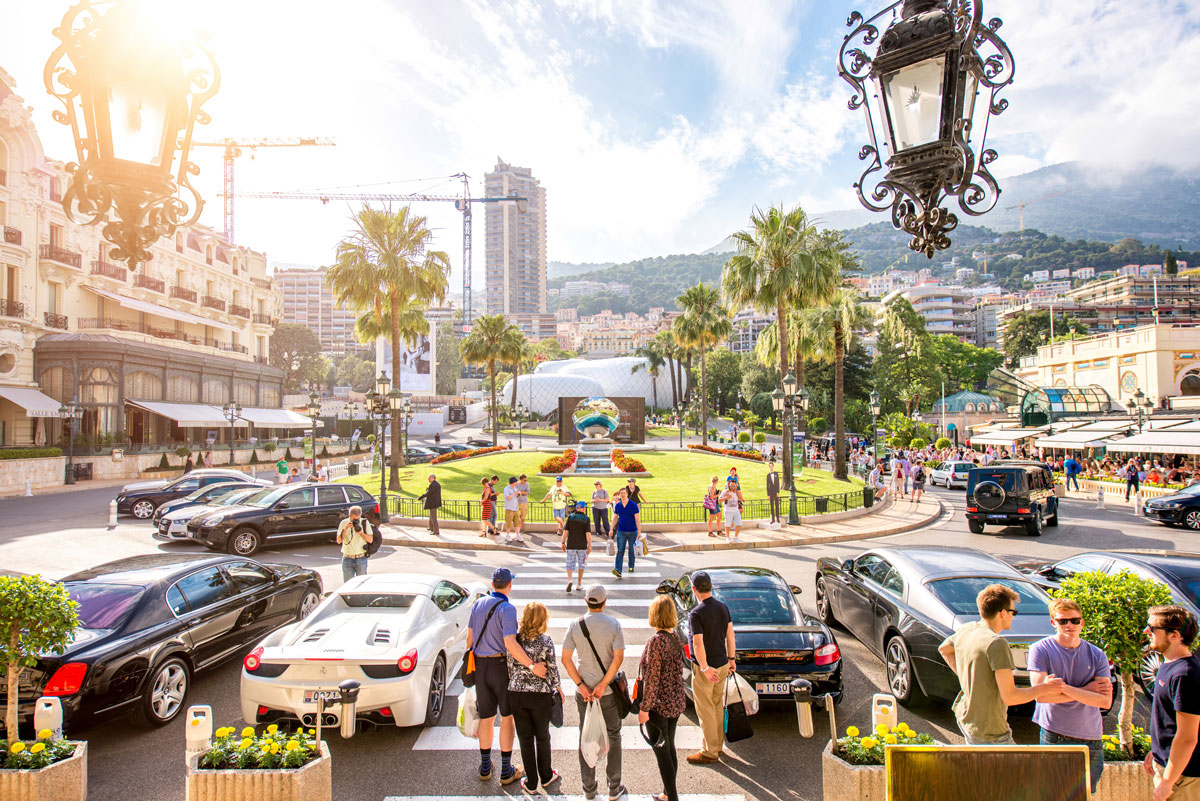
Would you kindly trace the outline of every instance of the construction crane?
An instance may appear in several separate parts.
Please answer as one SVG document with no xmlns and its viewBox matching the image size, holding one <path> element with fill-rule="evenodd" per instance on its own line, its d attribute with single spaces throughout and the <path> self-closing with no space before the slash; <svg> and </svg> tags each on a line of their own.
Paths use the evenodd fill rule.
<svg viewBox="0 0 1200 801">
<path fill-rule="evenodd" d="M 249 198 L 295 200 L 320 200 L 324 205 L 332 201 L 398 202 L 404 203 L 419 202 L 452 202 L 463 215 L 463 325 L 466 330 L 472 323 L 471 255 L 472 251 L 472 205 L 478 203 L 516 203 L 519 210 L 524 210 L 526 198 L 515 196 L 474 198 L 470 196 L 469 179 L 464 172 L 449 177 L 462 180 L 463 196 L 454 196 L 423 194 L 286 192 L 268 192 L 238 193 L 239 197 Z"/>
<path fill-rule="evenodd" d="M 223 168 L 223 218 L 224 236 L 230 244 L 234 244 L 234 198 L 235 194 L 234 171 L 234 159 L 242 154 L 244 149 L 252 150 L 251 157 L 255 157 L 253 151 L 261 147 L 335 146 L 333 139 L 325 137 L 297 137 L 293 138 L 248 138 L 244 139 L 228 138 L 213 142 L 192 142 L 193 146 L 216 147 L 224 147 Z"/>
<path fill-rule="evenodd" d="M 1015 205 L 1007 207 L 1005 210 L 1011 210 L 1015 209 L 1019 210 L 1019 231 L 1024 231 L 1024 224 L 1023 213 L 1025 206 L 1034 203 L 1061 196 L 1074 191 L 1074 189 L 1067 189 L 1062 191 L 1044 196 L 1028 201 L 1021 202 Z"/>
</svg>

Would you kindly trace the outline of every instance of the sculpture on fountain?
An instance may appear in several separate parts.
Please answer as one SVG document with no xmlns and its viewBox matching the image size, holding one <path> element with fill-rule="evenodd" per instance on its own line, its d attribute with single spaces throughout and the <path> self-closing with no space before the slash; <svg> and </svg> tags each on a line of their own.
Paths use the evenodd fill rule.
<svg viewBox="0 0 1200 801">
<path fill-rule="evenodd" d="M 584 438 L 583 442 L 602 443 L 612 443 L 611 436 L 616 430 L 620 422 L 620 413 L 616 404 L 610 399 L 603 397 L 590 397 L 582 400 L 577 404 L 572 416 L 575 427 Z"/>
</svg>

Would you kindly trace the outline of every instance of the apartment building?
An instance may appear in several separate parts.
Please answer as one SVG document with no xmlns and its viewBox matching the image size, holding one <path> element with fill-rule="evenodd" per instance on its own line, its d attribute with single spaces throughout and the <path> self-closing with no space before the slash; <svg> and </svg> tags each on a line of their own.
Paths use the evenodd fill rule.
<svg viewBox="0 0 1200 801">
<path fill-rule="evenodd" d="M 744 309 L 735 314 L 732 321 L 733 331 L 726 343 L 727 348 L 734 353 L 753 352 L 759 336 L 763 331 L 775 323 L 775 319 L 770 316 L 764 315 L 752 309 Z"/>
<path fill-rule="evenodd" d="M 971 293 L 959 286 L 945 286 L 933 281 L 927 281 L 909 288 L 894 290 L 882 299 L 883 308 L 896 296 L 902 296 L 908 300 L 916 312 L 924 316 L 927 330 L 934 335 L 953 334 L 965 342 L 974 342 L 976 338 L 976 323 L 974 314 L 975 298 Z"/>
<path fill-rule="evenodd" d="M 238 426 L 265 425 L 271 416 L 255 411 L 280 409 L 283 371 L 268 366 L 269 344 L 282 304 L 278 291 L 267 275 L 265 254 L 231 244 L 206 226 L 196 226 L 152 245 L 152 259 L 134 272 L 111 260 L 99 226 L 81 226 L 69 220 L 60 202 L 69 180 L 63 164 L 47 158 L 24 101 L 14 93 L 15 81 L 0 68 L 0 352 L 0 447 L 58 442 L 61 430 L 58 407 L 74 399 L 84 408 L 78 431 L 87 435 L 110 435 L 131 443 L 203 439 L 207 431 L 228 426 L 217 407 L 231 400 L 243 404 L 249 417 Z"/>
<path fill-rule="evenodd" d="M 545 314 L 547 310 L 546 211 L 546 192 L 529 168 L 515 167 L 498 159 L 495 169 L 485 175 L 485 193 L 487 197 L 519 197 L 525 199 L 519 203 L 488 203 L 485 210 L 485 296 L 483 306 L 488 314 L 502 314 L 511 319 L 517 315 Z"/>
<path fill-rule="evenodd" d="M 302 325 L 314 331 L 320 340 L 323 352 L 340 356 L 350 350 L 363 349 L 354 336 L 357 313 L 337 303 L 332 292 L 325 283 L 325 267 L 290 266 L 274 270 L 273 278 L 281 293 L 282 299 L 281 322 Z"/>
</svg>

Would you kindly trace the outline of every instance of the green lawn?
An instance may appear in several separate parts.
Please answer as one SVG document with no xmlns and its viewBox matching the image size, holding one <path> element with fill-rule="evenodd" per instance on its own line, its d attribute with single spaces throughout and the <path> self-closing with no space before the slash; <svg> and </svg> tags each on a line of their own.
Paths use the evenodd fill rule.
<svg viewBox="0 0 1200 801">
<path fill-rule="evenodd" d="M 647 428 L 647 437 L 655 438 L 670 437 L 678 438 L 679 434 L 678 427 L 655 426 Z M 685 429 L 685 436 L 692 433 L 690 429 Z"/>
<path fill-rule="evenodd" d="M 537 428 L 529 427 L 524 429 L 524 436 L 529 437 L 557 437 L 557 432 L 549 428 Z M 519 430 L 515 428 L 503 428 L 499 431 L 503 435 L 507 435 L 515 437 L 520 434 Z"/>
<path fill-rule="evenodd" d="M 643 462 L 652 477 L 638 480 L 649 501 L 700 501 L 712 476 L 727 477 L 730 466 L 737 466 L 745 498 L 765 498 L 766 465 L 728 457 L 699 453 L 651 452 L 630 454 Z M 552 478 L 535 475 L 548 454 L 497 453 L 490 455 L 435 465 L 418 465 L 401 469 L 402 495 L 414 497 L 424 491 L 427 474 L 436 473 L 442 486 L 444 498 L 478 500 L 480 493 L 480 478 L 494 474 L 500 476 L 499 491 L 506 484 L 509 476 L 525 473 L 529 476 L 532 500 L 539 502 L 554 482 Z M 862 482 L 854 478 L 848 483 L 834 480 L 829 472 L 807 469 L 797 487 L 798 494 L 817 495 L 839 494 L 862 486 Z M 590 500 L 593 478 L 568 474 L 563 481 L 572 491 Z M 342 478 L 338 481 L 360 484 L 376 495 L 379 485 L 379 473 Z M 616 477 L 601 479 L 610 493 L 625 483 Z"/>
</svg>

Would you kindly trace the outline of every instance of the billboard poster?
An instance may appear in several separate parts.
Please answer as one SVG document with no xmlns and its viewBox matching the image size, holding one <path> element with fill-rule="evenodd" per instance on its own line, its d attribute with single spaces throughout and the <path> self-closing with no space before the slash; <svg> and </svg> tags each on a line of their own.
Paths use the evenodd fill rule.
<svg viewBox="0 0 1200 801">
<path fill-rule="evenodd" d="M 436 343 L 436 326 L 432 325 L 430 336 L 418 335 L 414 343 L 402 342 L 401 359 L 399 374 L 393 382 L 403 393 L 432 394 L 436 385 L 436 367 L 435 363 Z M 392 367 L 392 351 L 389 339 L 381 338 L 376 341 L 376 370 L 385 372 L 390 376 L 394 375 Z"/>
</svg>

